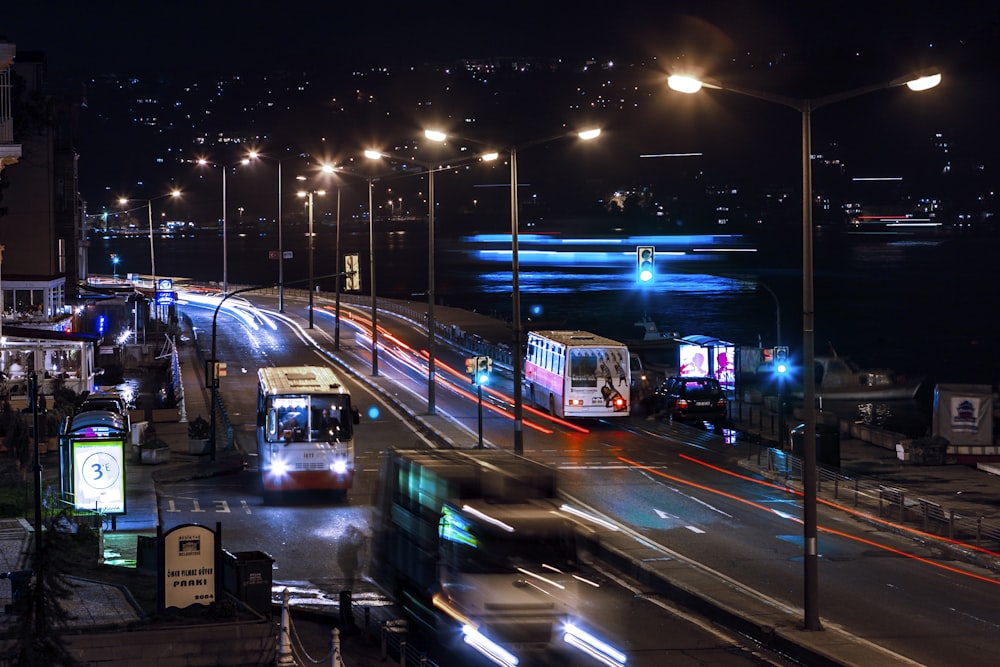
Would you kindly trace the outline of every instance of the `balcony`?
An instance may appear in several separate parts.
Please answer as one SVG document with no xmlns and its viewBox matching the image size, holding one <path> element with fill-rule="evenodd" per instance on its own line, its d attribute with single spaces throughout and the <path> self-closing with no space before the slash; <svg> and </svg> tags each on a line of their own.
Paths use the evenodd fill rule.
<svg viewBox="0 0 1000 667">
<path fill-rule="evenodd" d="M 12 88 L 10 78 L 10 71 L 16 51 L 15 45 L 0 41 L 0 172 L 7 165 L 16 163 L 21 158 L 21 144 L 14 144 L 12 113 Z"/>
</svg>

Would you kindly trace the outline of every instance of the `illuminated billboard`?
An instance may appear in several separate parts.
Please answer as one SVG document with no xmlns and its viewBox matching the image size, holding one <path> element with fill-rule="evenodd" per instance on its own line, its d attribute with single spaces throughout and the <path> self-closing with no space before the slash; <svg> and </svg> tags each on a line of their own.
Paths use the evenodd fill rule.
<svg viewBox="0 0 1000 667">
<path fill-rule="evenodd" d="M 735 370 L 734 366 L 735 352 L 735 346 L 729 343 L 716 345 L 680 344 L 679 349 L 679 375 L 686 377 L 715 377 L 725 389 L 733 389 L 735 382 Z"/>
<path fill-rule="evenodd" d="M 125 476 L 124 443 L 122 439 L 93 440 L 73 439 L 71 443 L 73 478 L 74 507 L 78 510 L 92 510 L 108 514 L 125 514 Z"/>
</svg>

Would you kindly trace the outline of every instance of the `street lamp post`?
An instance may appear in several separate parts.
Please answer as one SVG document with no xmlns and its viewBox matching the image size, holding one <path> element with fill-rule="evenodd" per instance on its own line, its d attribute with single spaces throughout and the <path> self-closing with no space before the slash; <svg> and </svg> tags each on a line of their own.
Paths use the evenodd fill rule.
<svg viewBox="0 0 1000 667">
<path fill-rule="evenodd" d="M 336 295 L 333 331 L 333 349 L 340 351 L 340 296 L 341 284 L 340 280 L 343 275 L 340 269 L 340 188 L 338 184 L 337 189 L 337 229 L 334 244 L 334 252 L 336 256 L 334 260 L 334 269 L 336 273 L 335 293 Z M 371 178 L 340 169 L 330 164 L 324 164 L 320 170 L 325 174 L 345 174 L 365 179 L 368 183 L 369 198 L 368 203 L 368 216 L 371 220 Z M 373 367 L 377 370 L 377 366 Z"/>
<path fill-rule="evenodd" d="M 175 189 L 166 194 L 151 198 L 145 200 L 145 205 L 148 211 L 148 228 L 150 255 L 150 264 L 154 304 L 155 309 L 157 284 L 157 276 L 155 260 L 154 234 L 153 215 L 153 201 L 167 197 L 177 198 L 181 195 L 180 191 Z M 127 205 L 129 201 L 142 201 L 144 200 L 125 198 L 119 198 L 119 203 L 123 206 Z"/>
<path fill-rule="evenodd" d="M 428 372 L 427 381 L 427 396 L 428 414 L 436 414 L 435 390 L 436 376 L 435 343 L 435 322 L 434 313 L 435 291 L 435 277 L 434 273 L 435 251 L 435 173 L 440 170 L 428 163 L 386 154 L 373 150 L 366 152 L 366 156 L 372 159 L 387 157 L 403 161 L 412 162 L 423 168 L 428 176 L 428 288 L 427 323 Z"/>
<path fill-rule="evenodd" d="M 308 263 L 309 315 L 308 319 L 309 323 L 308 328 L 314 328 L 314 234 L 314 194 L 325 195 L 325 191 L 319 190 L 311 190 L 306 192 L 299 192 L 298 196 L 307 198 L 308 220 Z"/>
<path fill-rule="evenodd" d="M 412 163 L 422 168 L 428 177 L 428 269 L 427 341 L 428 363 L 427 392 L 428 414 L 436 414 L 436 369 L 435 348 L 436 326 L 434 310 L 435 300 L 435 211 L 436 207 L 435 190 L 435 173 L 450 169 L 458 164 L 452 163 L 446 166 L 435 166 L 435 164 L 372 150 L 365 153 L 371 159 L 386 157 L 402 162 Z M 434 141 L 442 141 L 446 138 L 442 133 L 427 129 L 424 136 Z M 486 159 L 494 159 L 496 154 L 490 154 L 489 158 L 477 155 L 473 160 Z M 402 197 L 399 197 L 400 207 L 402 206 Z M 462 160 L 463 164 L 469 160 Z"/>
<path fill-rule="evenodd" d="M 514 442 L 514 452 L 519 455 L 523 455 L 523 402 L 522 329 L 519 280 L 519 243 L 518 239 L 519 221 L 518 183 L 517 162 L 518 146 L 512 146 L 507 149 L 510 162 L 511 241 L 512 301 L 512 349 Z M 522 144 L 521 149 L 539 145 L 574 136 L 584 141 L 596 138 L 601 134 L 601 129 L 590 129 L 568 134 L 563 134 Z M 443 131 L 429 130 L 424 133 L 428 139 L 441 142 L 445 141 L 447 136 Z M 493 160 L 499 156 L 495 153 L 489 153 L 482 156 L 483 160 Z M 482 144 L 478 141 L 462 138 L 473 143 Z"/>
<path fill-rule="evenodd" d="M 668 77 L 668 86 L 678 92 L 695 93 L 703 87 L 731 92 L 788 107 L 801 114 L 802 211 L 803 331 L 802 374 L 804 389 L 803 492 L 804 558 L 804 625 L 807 630 L 821 630 L 817 597 L 818 589 L 816 431 L 817 415 L 816 408 L 814 318 L 811 135 L 811 114 L 816 109 L 873 92 L 903 85 L 915 91 L 925 90 L 940 84 L 941 74 L 929 76 L 899 78 L 885 83 L 867 86 L 820 98 L 803 100 L 716 83 L 707 83 L 691 77 L 675 75 Z"/>
<path fill-rule="evenodd" d="M 268 158 L 256 151 L 250 151 L 249 156 L 250 160 L 259 159 L 263 160 L 270 159 L 277 163 L 278 195 L 277 221 L 278 237 L 278 311 L 284 313 L 284 279 L 283 262 L 284 258 L 283 237 L 282 206 L 282 162 L 280 159 Z"/>
<path fill-rule="evenodd" d="M 376 288 L 374 250 L 374 219 L 373 196 L 373 178 L 369 177 L 368 182 L 369 239 L 369 277 L 371 294 L 370 298 L 371 320 L 371 341 L 372 377 L 378 377 L 378 348 Z"/>
<path fill-rule="evenodd" d="M 230 166 L 222 167 L 222 221 L 223 243 L 223 293 L 228 293 L 228 254 L 227 231 L 227 173 L 229 169 L 241 165 L 249 164 L 249 157 L 244 159 Z M 198 165 L 221 166 L 204 159 L 197 159 Z"/>
</svg>

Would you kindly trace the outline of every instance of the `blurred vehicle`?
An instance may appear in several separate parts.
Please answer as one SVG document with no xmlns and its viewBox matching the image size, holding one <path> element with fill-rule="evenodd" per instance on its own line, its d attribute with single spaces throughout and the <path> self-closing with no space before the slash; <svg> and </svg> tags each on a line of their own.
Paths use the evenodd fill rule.
<svg viewBox="0 0 1000 667">
<path fill-rule="evenodd" d="M 728 401 L 724 391 L 717 379 L 709 377 L 689 377 L 671 376 L 658 387 L 647 403 L 647 414 L 666 417 L 680 421 L 695 419 L 710 421 L 718 421 L 726 418 Z"/>
<path fill-rule="evenodd" d="M 523 651 L 551 649 L 576 616 L 582 584 L 599 585 L 583 576 L 577 544 L 578 521 L 563 506 L 556 489 L 556 472 L 552 468 L 502 450 L 391 450 L 386 451 L 380 486 L 374 560 L 375 570 L 407 612 L 411 631 L 428 633 L 441 643 L 457 636 L 501 666 L 516 666 Z M 590 646 L 590 655 L 601 654 L 599 647 Z"/>
</svg>

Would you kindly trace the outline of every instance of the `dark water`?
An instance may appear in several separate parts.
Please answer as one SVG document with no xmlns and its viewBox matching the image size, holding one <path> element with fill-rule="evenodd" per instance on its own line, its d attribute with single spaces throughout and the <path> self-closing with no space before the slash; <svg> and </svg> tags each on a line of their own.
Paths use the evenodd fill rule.
<svg viewBox="0 0 1000 667">
<path fill-rule="evenodd" d="M 1000 372 L 996 349 L 1000 336 L 1000 317 L 996 312 L 998 240 L 957 236 L 929 237 L 817 237 L 814 273 L 815 337 L 818 355 L 833 349 L 869 367 L 889 367 L 910 376 L 926 376 L 929 382 L 996 383 Z M 530 235 L 522 234 L 519 276 L 523 318 L 548 325 L 585 329 L 622 340 L 642 336 L 635 322 L 646 313 L 664 330 L 686 335 L 703 334 L 746 345 L 775 345 L 780 311 L 781 342 L 790 346 L 793 359 L 800 353 L 802 336 L 801 246 L 798 239 L 778 240 L 751 253 L 670 255 L 658 249 L 656 287 L 638 290 L 634 278 L 634 246 L 597 254 L 534 251 Z M 482 243 L 466 238 L 438 239 L 435 265 L 437 302 L 511 319 L 510 243 Z M 427 238 L 423 225 L 377 235 L 375 252 L 378 293 L 385 298 L 427 299 Z M 155 239 L 157 274 L 222 282 L 222 236 L 207 233 L 196 237 Z M 267 257 L 277 246 L 277 238 L 229 231 L 228 278 L 230 284 L 276 283 L 279 263 Z M 110 253 L 122 256 L 119 272 L 149 273 L 149 238 L 92 238 L 90 263 L 93 272 L 111 274 Z M 308 277 L 305 235 L 285 232 L 285 248 L 295 255 L 283 263 L 286 282 Z M 357 228 L 343 231 L 341 252 L 361 255 L 362 291 L 368 293 L 368 231 Z M 334 230 L 317 229 L 314 276 L 334 272 Z"/>
</svg>

